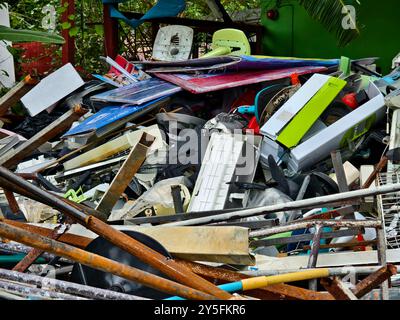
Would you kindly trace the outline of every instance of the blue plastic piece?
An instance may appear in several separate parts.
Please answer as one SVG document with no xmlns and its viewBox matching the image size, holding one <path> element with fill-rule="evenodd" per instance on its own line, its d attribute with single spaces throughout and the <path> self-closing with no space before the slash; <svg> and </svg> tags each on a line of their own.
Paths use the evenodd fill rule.
<svg viewBox="0 0 400 320">
<path fill-rule="evenodd" d="M 256 112 L 256 108 L 253 104 L 253 106 L 244 106 L 238 107 L 237 111 L 242 114 L 255 114 Z"/>
<path fill-rule="evenodd" d="M 120 19 L 129 25 L 133 28 L 136 28 L 146 21 L 159 18 L 170 17 L 174 17 L 185 10 L 186 5 L 184 0 L 160 0 L 147 12 L 139 19 L 129 19 L 116 8 L 113 4 L 116 4 L 127 1 L 125 0 L 102 0 L 104 4 L 111 4 L 110 9 L 110 14 L 112 18 Z"/>
<path fill-rule="evenodd" d="M 229 283 L 218 286 L 221 289 L 227 292 L 233 293 L 234 292 L 242 291 L 243 288 L 241 280 L 237 282 Z"/>
<path fill-rule="evenodd" d="M 237 282 L 229 283 L 221 285 L 220 285 L 217 287 L 227 292 L 234 293 L 234 292 L 238 292 L 243 290 L 242 282 L 240 281 Z M 180 300 L 187 300 L 185 299 L 177 296 L 173 296 L 175 297 L 172 297 L 164 299 L 165 300 L 171 300 L 175 301 Z"/>
</svg>

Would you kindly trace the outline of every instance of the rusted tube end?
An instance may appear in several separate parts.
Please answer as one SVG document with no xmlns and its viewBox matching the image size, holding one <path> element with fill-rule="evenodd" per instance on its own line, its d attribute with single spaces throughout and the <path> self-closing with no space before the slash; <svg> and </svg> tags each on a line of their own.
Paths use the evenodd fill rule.
<svg viewBox="0 0 400 320">
<path fill-rule="evenodd" d="M 76 104 L 73 108 L 73 112 L 78 115 L 82 116 L 88 112 L 88 109 L 86 109 L 79 104 Z"/>
<path fill-rule="evenodd" d="M 31 77 L 31 75 L 27 75 L 24 79 L 24 81 L 26 84 L 33 85 L 37 84 L 39 82 L 38 80 Z"/>
<path fill-rule="evenodd" d="M 392 276 L 395 275 L 396 275 L 398 270 L 396 266 L 391 264 L 388 264 L 387 267 L 388 274 L 389 272 Z"/>
</svg>

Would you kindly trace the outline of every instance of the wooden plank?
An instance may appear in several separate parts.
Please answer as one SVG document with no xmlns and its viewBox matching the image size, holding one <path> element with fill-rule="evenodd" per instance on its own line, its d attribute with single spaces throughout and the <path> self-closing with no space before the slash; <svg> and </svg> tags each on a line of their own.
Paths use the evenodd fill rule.
<svg viewBox="0 0 400 320">
<path fill-rule="evenodd" d="M 116 154 L 124 151 L 132 147 L 137 144 L 141 137 L 144 132 L 156 137 L 157 146 L 158 144 L 159 146 L 162 140 L 160 132 L 157 125 L 153 125 L 145 129 L 132 132 L 124 135 L 108 142 L 104 144 L 72 159 L 64 163 L 64 170 L 71 170 L 80 167 L 82 167 L 97 163 L 110 157 Z M 154 149 L 154 146 L 152 145 L 151 149 Z"/>
<path fill-rule="evenodd" d="M 154 137 L 145 133 L 143 133 L 139 143 L 133 148 L 113 180 L 108 190 L 103 196 L 95 209 L 102 212 L 108 216 L 111 214 L 111 211 L 121 195 L 125 190 L 146 159 L 148 150 L 154 140 Z"/>
<path fill-rule="evenodd" d="M 73 122 L 77 120 L 86 113 L 89 111 L 78 105 L 77 105 L 51 124 L 39 132 L 30 139 L 26 141 L 14 150 L 10 150 L 7 154 L 0 158 L 0 165 L 1 165 L 7 168 L 11 168 L 19 163 L 34 152 L 35 150 L 46 142 L 55 137 L 66 130 L 71 126 Z"/>
<path fill-rule="evenodd" d="M 21 81 L 13 87 L 13 88 L 0 98 L 0 116 L 2 116 L 6 114 L 8 110 L 18 102 L 25 94 L 29 92 L 38 81 L 33 79 L 28 75 Z"/>
</svg>

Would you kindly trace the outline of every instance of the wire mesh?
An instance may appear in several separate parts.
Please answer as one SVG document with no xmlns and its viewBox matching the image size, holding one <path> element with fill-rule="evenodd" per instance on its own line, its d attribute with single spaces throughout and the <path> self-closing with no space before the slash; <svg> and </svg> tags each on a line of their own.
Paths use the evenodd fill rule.
<svg viewBox="0 0 400 320">
<path fill-rule="evenodd" d="M 393 249 L 400 248 L 400 193 L 398 192 L 381 195 L 377 196 L 378 209 L 383 218 L 385 229 L 386 240 L 388 247 Z M 398 183 L 400 182 L 400 174 L 399 170 L 394 172 L 382 173 L 377 177 L 377 185 L 382 186 Z"/>
</svg>

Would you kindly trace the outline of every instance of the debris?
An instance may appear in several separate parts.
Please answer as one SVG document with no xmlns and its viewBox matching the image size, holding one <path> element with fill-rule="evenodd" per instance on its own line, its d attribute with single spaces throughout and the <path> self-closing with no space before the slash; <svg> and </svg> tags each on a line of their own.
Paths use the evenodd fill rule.
<svg viewBox="0 0 400 320">
<path fill-rule="evenodd" d="M 251 40 L 242 30 L 225 28 L 214 33 L 212 51 L 198 58 L 191 51 L 199 30 L 173 25 L 160 28 L 155 41 L 151 60 L 129 61 L 130 53 L 99 58 L 108 64 L 106 73 L 93 75 L 96 80 L 82 79 L 71 63 L 65 65 L 43 79 L 25 78 L 0 99 L 0 252 L 0 297 L 7 299 L 179 300 L 254 300 L 353 300 L 374 298 L 379 288 L 382 301 L 397 295 L 400 249 L 399 106 L 400 88 L 398 67 L 384 77 L 376 71 L 377 58 L 352 59 L 314 59 L 250 56 Z M 20 100 L 22 112 L 15 114 L 15 106 Z M 224 19 L 230 18 L 214 3 Z"/>
</svg>

